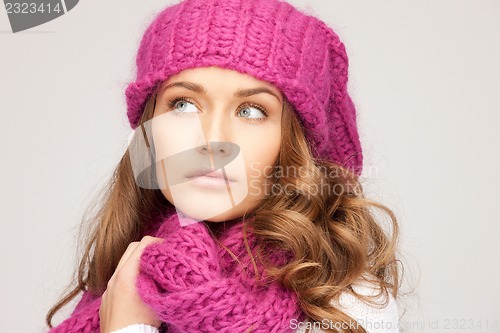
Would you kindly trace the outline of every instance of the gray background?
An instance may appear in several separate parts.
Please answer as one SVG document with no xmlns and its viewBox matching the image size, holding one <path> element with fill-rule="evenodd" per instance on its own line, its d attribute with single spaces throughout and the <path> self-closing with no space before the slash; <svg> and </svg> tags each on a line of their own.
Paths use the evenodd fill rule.
<svg viewBox="0 0 500 333">
<path fill-rule="evenodd" d="M 402 324 L 410 332 L 500 332 L 500 287 L 500 258 L 498 205 L 500 124 L 500 1 L 451 0 L 429 1 L 289 1 L 324 20 L 334 28 L 346 45 L 350 60 L 350 90 L 360 113 L 359 125 L 368 175 L 364 182 L 368 196 L 381 201 L 395 210 L 401 225 L 401 258 L 405 266 L 404 289 L 417 288 L 399 303 L 406 312 Z M 2 181 L 0 219 L 1 223 L 0 332 L 40 332 L 45 330 L 44 316 L 69 281 L 76 266 L 76 234 L 82 214 L 123 154 L 129 129 L 125 114 L 124 88 L 133 75 L 135 53 L 142 33 L 156 12 L 169 1 L 104 1 L 88 0 L 81 2 L 67 15 L 27 31 L 12 35 L 5 10 L 0 8 L 0 104 L 2 127 L 0 132 Z M 453 320 L 472 320 L 483 328 L 446 330 L 446 323 L 453 324 Z M 55 324 L 67 317 L 72 307 L 68 307 L 55 318 Z M 496 330 L 491 326 L 495 320 L 499 321 Z"/>
</svg>

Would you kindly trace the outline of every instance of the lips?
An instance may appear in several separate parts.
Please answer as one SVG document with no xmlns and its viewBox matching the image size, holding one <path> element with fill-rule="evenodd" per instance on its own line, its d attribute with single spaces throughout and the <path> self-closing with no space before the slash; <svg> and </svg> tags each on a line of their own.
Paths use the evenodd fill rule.
<svg viewBox="0 0 500 333">
<path fill-rule="evenodd" d="M 215 170 L 202 168 L 200 169 L 194 170 L 186 174 L 186 178 L 193 178 L 200 177 L 204 176 L 213 178 L 226 179 L 229 181 L 235 181 L 235 179 L 226 174 L 225 178 L 222 169 L 219 169 Z"/>
</svg>

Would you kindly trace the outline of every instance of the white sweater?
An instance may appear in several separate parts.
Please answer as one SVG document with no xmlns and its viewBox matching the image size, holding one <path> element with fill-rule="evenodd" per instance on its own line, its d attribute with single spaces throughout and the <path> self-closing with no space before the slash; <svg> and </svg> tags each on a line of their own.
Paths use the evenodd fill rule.
<svg viewBox="0 0 500 333">
<path fill-rule="evenodd" d="M 399 324 L 399 313 L 396 301 L 393 296 L 389 293 L 389 301 L 385 307 L 379 306 L 380 307 L 373 306 L 364 302 L 350 293 L 345 292 L 340 294 L 339 301 L 332 301 L 333 305 L 347 314 L 357 321 L 357 323 L 353 322 L 351 327 L 355 328 L 358 323 L 362 327 L 369 333 L 399 333 L 398 322 Z M 353 288 L 358 294 L 375 296 L 379 291 L 378 287 L 363 280 L 359 280 L 358 284 L 353 284 Z M 331 323 L 328 321 L 322 321 L 320 325 L 313 326 L 309 323 L 312 328 L 310 333 L 325 333 L 321 328 L 346 328 L 337 323 Z M 307 323 L 302 323 L 293 333 L 306 333 Z M 383 294 L 374 300 L 379 304 L 383 304 L 385 300 Z M 290 328 L 295 329 L 294 321 Z"/>
<path fill-rule="evenodd" d="M 383 308 L 372 306 L 362 301 L 358 298 L 344 291 L 340 296 L 338 302 L 332 302 L 332 304 L 346 313 L 353 318 L 369 333 L 399 333 L 398 323 L 399 317 L 399 313 L 396 302 L 392 295 L 389 292 L 389 303 Z M 326 332 L 321 328 L 343 328 L 339 324 L 331 323 L 327 321 L 323 321 L 314 325 L 310 322 L 299 322 L 291 321 L 290 326 L 294 333 L 305 333 L 308 327 L 312 328 L 310 333 L 322 333 Z M 135 324 L 110 332 L 113 333 L 157 333 L 160 331 L 156 327 L 144 324 Z M 353 288 L 357 293 L 367 295 L 376 295 L 378 290 L 376 286 L 360 280 L 358 283 L 353 285 Z M 381 305 L 384 299 L 382 294 L 377 300 Z"/>
</svg>

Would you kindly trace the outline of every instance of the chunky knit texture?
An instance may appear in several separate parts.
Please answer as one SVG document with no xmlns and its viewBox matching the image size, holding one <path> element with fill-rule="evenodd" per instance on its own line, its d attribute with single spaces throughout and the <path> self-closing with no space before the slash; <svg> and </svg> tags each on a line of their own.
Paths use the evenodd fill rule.
<svg viewBox="0 0 500 333">
<path fill-rule="evenodd" d="M 154 236 L 164 238 L 164 242 L 152 244 L 146 247 L 141 257 L 139 274 L 136 285 L 142 300 L 155 311 L 163 322 L 168 323 L 168 332 L 245 332 L 250 328 L 255 332 L 291 332 L 290 323 L 291 319 L 304 320 L 304 315 L 300 308 L 296 294 L 267 276 L 259 260 L 255 260 L 260 278 L 260 282 L 256 281 L 254 267 L 243 241 L 243 221 L 239 219 L 222 232 L 218 240 L 235 254 L 237 261 L 221 246 L 217 243 L 203 222 L 181 227 L 177 213 L 173 213 L 163 220 Z M 93 296 L 87 290 L 70 317 L 52 329 L 49 333 L 74 332 L 99 332 L 99 310 L 102 296 Z M 286 254 L 274 251 L 271 260 L 280 265 L 285 263 L 289 258 Z M 256 240 L 252 233 L 247 233 L 250 249 L 256 254 Z"/>
<path fill-rule="evenodd" d="M 357 128 L 355 107 L 347 91 L 348 71 L 348 59 L 344 45 L 334 31 L 321 20 L 302 12 L 286 2 L 275 0 L 186 0 L 168 7 L 160 12 L 146 30 L 142 38 L 136 59 L 137 70 L 136 79 L 126 87 L 127 114 L 131 127 L 135 129 L 138 125 L 147 99 L 157 85 L 180 71 L 190 68 L 214 66 L 235 70 L 273 84 L 278 87 L 294 107 L 306 131 L 314 156 L 338 163 L 360 175 L 362 170 L 363 157 Z"/>
</svg>

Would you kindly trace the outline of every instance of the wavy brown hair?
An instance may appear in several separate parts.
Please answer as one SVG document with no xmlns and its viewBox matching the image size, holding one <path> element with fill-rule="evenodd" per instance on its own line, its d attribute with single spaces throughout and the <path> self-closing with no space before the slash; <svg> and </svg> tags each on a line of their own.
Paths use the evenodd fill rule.
<svg viewBox="0 0 500 333">
<path fill-rule="evenodd" d="M 368 276 L 381 288 L 378 296 L 383 294 L 387 297 L 389 292 L 397 299 L 400 281 L 396 255 L 399 229 L 395 214 L 386 206 L 365 198 L 358 176 L 342 165 L 313 157 L 312 148 L 306 138 L 303 127 L 292 106 L 285 98 L 282 115 L 282 138 L 279 156 L 275 164 L 276 170 L 294 170 L 299 173 L 290 174 L 274 172 L 272 176 L 272 191 L 251 214 L 255 217 L 250 227 L 259 244 L 257 254 L 252 260 L 262 260 L 269 275 L 297 293 L 301 308 L 309 321 L 320 322 L 325 319 L 335 323 L 349 323 L 344 332 L 366 333 L 362 326 L 354 327 L 352 318 L 334 306 L 330 301 L 337 300 L 342 292 L 348 292 L 373 305 L 378 305 L 370 297 L 356 293 L 351 284 Z M 51 329 L 53 316 L 81 292 L 88 291 L 96 295 L 102 294 L 128 244 L 141 238 L 165 212 L 173 207 L 158 189 L 145 189 L 137 185 L 130 161 L 130 152 L 127 148 L 108 183 L 103 188 L 94 204 L 94 213 L 81 224 L 80 244 L 84 244 L 83 251 L 74 279 L 62 297 L 46 314 L 46 323 Z M 278 247 L 292 253 L 291 260 L 280 266 L 274 265 L 267 258 L 271 247 Z M 146 104 L 140 125 L 153 117 L 156 95 L 151 95 Z M 385 231 L 375 218 L 374 208 L 383 212 L 390 218 L 391 232 Z M 219 223 L 210 223 L 210 228 L 214 236 Z M 243 218 L 244 230 L 248 230 L 247 219 Z M 337 330 L 324 329 L 330 333 Z"/>
</svg>

